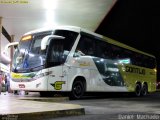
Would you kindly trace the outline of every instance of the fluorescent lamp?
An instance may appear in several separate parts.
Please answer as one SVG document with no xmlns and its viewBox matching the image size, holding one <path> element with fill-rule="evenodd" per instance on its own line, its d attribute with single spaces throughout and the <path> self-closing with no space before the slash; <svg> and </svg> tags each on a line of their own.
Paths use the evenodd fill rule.
<svg viewBox="0 0 160 120">
<path fill-rule="evenodd" d="M 57 8 L 58 6 L 58 0 L 43 0 L 43 4 L 45 9 L 51 10 L 52 8 L 52 10 Z"/>
</svg>

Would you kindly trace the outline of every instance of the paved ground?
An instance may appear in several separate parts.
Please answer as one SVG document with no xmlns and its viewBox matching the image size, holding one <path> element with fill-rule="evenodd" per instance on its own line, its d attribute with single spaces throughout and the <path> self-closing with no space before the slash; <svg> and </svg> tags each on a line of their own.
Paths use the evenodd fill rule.
<svg viewBox="0 0 160 120">
<path fill-rule="evenodd" d="M 74 116 L 64 117 L 55 118 L 43 119 L 46 120 L 160 120 L 160 94 L 158 91 L 157 93 L 151 94 L 145 97 L 139 97 L 141 98 L 133 97 L 132 97 L 128 95 L 123 95 L 119 94 L 113 95 L 115 93 L 108 95 L 110 96 L 102 97 L 94 97 L 92 96 L 82 98 L 84 99 L 78 100 L 66 100 L 59 102 L 62 104 L 76 104 L 80 105 L 85 108 L 85 115 L 78 116 Z M 25 99 L 23 98 L 28 98 L 30 97 L 26 96 L 22 98 Z M 39 99 L 38 95 L 35 99 Z"/>
<path fill-rule="evenodd" d="M 49 118 L 53 118 L 62 116 L 66 116 L 83 115 L 84 113 L 84 108 L 79 105 L 63 103 L 61 102 L 68 101 L 68 98 L 63 97 L 45 98 L 40 98 L 39 96 L 35 96 L 35 97 L 31 95 L 26 96 L 22 95 L 17 95 L 2 93 L 0 96 L 0 120 L 33 120 L 37 119 L 39 120 Z"/>
<path fill-rule="evenodd" d="M 66 103 L 70 103 L 82 105 L 85 109 L 85 112 L 86 114 L 82 116 L 67 117 L 57 118 L 53 120 L 160 120 L 160 93 L 155 93 L 144 97 L 139 98 L 135 97 L 131 97 L 127 95 L 111 95 L 107 97 L 87 97 L 81 100 L 77 100 L 65 102 Z M 54 119 L 50 119 L 48 120 L 52 120 Z"/>
</svg>

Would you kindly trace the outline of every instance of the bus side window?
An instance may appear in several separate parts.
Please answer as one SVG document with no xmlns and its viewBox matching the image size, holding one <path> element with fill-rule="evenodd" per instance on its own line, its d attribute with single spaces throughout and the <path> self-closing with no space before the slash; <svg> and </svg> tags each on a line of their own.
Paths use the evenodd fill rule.
<svg viewBox="0 0 160 120">
<path fill-rule="evenodd" d="M 84 45 L 83 47 L 84 42 L 81 37 L 80 40 L 75 51 L 74 56 L 74 57 L 78 57 L 83 56 L 85 55 L 84 50 Z"/>
<path fill-rule="evenodd" d="M 94 52 L 95 50 L 94 45 L 95 47 L 94 40 L 93 39 L 87 36 L 83 35 L 82 35 L 79 42 L 75 51 L 74 57 L 82 56 L 87 55 L 94 56 Z"/>
</svg>

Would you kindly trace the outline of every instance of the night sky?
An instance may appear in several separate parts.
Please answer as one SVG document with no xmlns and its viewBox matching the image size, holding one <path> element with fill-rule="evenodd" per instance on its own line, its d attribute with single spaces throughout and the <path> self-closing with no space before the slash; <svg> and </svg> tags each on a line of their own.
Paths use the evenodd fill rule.
<svg viewBox="0 0 160 120">
<path fill-rule="evenodd" d="M 158 81 L 160 81 L 160 41 L 160 1 L 158 0 L 118 0 L 118 1 L 107 16 L 104 19 L 100 25 L 95 32 L 111 38 L 121 42 L 129 45 L 145 52 L 147 52 L 156 56 L 158 65 Z"/>
</svg>

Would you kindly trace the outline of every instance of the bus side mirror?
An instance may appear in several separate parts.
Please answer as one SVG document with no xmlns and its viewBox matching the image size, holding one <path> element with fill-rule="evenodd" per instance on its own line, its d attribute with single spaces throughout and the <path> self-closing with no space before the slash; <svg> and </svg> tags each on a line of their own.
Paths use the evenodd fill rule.
<svg viewBox="0 0 160 120">
<path fill-rule="evenodd" d="M 9 47 L 14 46 L 18 46 L 19 42 L 11 42 L 13 43 L 8 43 L 5 47 L 4 52 L 3 50 L 1 54 L 0 52 L 0 58 L 8 64 L 8 62 L 9 64 L 11 60 L 9 56 L 8 49 Z"/>
<path fill-rule="evenodd" d="M 42 52 L 44 50 L 46 50 L 46 46 L 48 45 L 50 40 L 55 39 L 64 39 L 65 37 L 54 35 L 49 35 L 47 36 L 46 36 L 42 39 L 41 44 L 41 48 Z"/>
<path fill-rule="evenodd" d="M 12 46 L 18 46 L 19 42 L 11 42 L 13 43 L 8 43 L 5 47 L 5 48 L 4 52 L 8 52 L 8 48 Z"/>
</svg>

